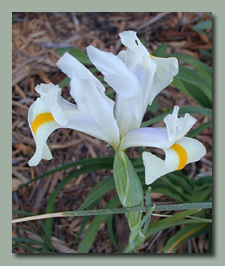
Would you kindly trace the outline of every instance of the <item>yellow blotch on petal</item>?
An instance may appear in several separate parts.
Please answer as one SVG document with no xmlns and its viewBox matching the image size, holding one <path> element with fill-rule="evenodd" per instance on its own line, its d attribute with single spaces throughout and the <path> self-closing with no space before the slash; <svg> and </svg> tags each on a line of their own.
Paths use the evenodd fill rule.
<svg viewBox="0 0 225 266">
<path fill-rule="evenodd" d="M 41 125 L 43 125 L 44 123 L 51 122 L 55 121 L 51 113 L 45 112 L 47 113 L 42 113 L 38 115 L 37 115 L 32 124 L 32 129 L 35 134 L 37 130 Z"/>
<path fill-rule="evenodd" d="M 151 58 L 154 59 L 154 56 L 150 53 L 149 53 Z"/>
<path fill-rule="evenodd" d="M 180 170 L 184 168 L 187 162 L 188 157 L 187 154 L 186 150 L 179 144 L 175 143 L 171 146 L 171 150 L 172 148 L 177 154 L 179 158 L 179 164 L 177 170 Z"/>
</svg>

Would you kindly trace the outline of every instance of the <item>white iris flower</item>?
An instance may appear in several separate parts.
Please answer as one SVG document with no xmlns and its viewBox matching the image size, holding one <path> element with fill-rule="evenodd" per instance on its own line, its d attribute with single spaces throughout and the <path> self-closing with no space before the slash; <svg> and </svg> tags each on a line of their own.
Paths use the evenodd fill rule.
<svg viewBox="0 0 225 266">
<path fill-rule="evenodd" d="M 97 78 L 77 60 L 66 52 L 57 63 L 58 67 L 70 78 L 70 93 L 77 104 L 72 104 L 61 97 L 61 89 L 58 85 L 48 84 L 37 85 L 35 89 L 41 96 L 31 105 L 28 115 L 28 120 L 36 145 L 36 152 L 29 162 L 29 166 L 35 166 L 43 159 L 51 159 L 52 155 L 46 143 L 47 139 L 52 132 L 59 128 L 70 128 L 100 139 L 112 145 L 115 150 L 119 147 L 124 150 L 130 147 L 139 146 L 162 148 L 166 153 L 165 162 L 147 151 L 142 154 L 146 170 L 146 183 L 149 184 L 159 177 L 169 172 L 182 168 L 188 163 L 199 160 L 205 153 L 205 147 L 198 141 L 184 136 L 197 120 L 188 114 L 181 118 L 177 117 L 179 108 L 175 106 L 173 113 L 165 117 L 166 129 L 160 128 L 139 128 L 147 107 L 160 92 L 172 82 L 173 78 L 178 72 L 178 63 L 176 58 L 160 58 L 152 56 L 142 44 L 133 31 L 120 32 L 121 42 L 127 47 L 126 51 L 121 51 L 117 56 L 111 53 L 101 51 L 91 46 L 87 47 L 87 52 L 90 59 L 99 71 L 104 75 L 104 79 L 116 92 L 115 102 L 105 95 L 105 88 Z"/>
</svg>

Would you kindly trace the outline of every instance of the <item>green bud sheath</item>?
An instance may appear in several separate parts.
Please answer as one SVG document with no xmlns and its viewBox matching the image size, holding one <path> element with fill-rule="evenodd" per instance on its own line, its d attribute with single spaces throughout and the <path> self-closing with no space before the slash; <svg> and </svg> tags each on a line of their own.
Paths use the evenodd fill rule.
<svg viewBox="0 0 225 266">
<path fill-rule="evenodd" d="M 141 184 L 136 172 L 134 168 L 126 154 L 118 148 L 116 151 L 113 165 L 114 175 L 115 182 L 118 195 L 123 207 L 143 207 L 143 192 Z M 131 231 L 133 227 L 139 223 L 141 219 L 141 212 L 131 212 L 126 214 Z M 133 242 L 134 243 L 129 243 L 130 249 L 134 250 L 134 248 L 144 240 L 144 236 L 141 232 L 141 230 Z"/>
</svg>

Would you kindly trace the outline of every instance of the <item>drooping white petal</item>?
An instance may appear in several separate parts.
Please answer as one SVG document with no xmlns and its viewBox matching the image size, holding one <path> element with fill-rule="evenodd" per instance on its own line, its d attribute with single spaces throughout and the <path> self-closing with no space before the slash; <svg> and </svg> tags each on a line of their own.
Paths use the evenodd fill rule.
<svg viewBox="0 0 225 266">
<path fill-rule="evenodd" d="M 161 159 L 149 152 L 143 152 L 142 156 L 144 165 L 145 167 L 145 183 L 149 185 L 150 184 L 160 177 L 170 172 L 172 172 L 176 170 L 179 164 L 179 158 L 177 154 L 174 150 L 170 149 L 166 149 L 165 151 L 166 155 L 165 156 L 165 160 Z"/>
<path fill-rule="evenodd" d="M 174 75 L 175 77 L 178 73 L 178 61 L 177 59 L 173 57 L 167 58 L 161 58 L 153 56 L 151 56 L 153 60 L 157 66 L 157 68 L 152 84 L 152 92 L 149 101 L 150 106 L 152 102 L 157 95 L 166 87 L 173 81 Z"/>
<path fill-rule="evenodd" d="M 195 162 L 201 159 L 206 153 L 206 149 L 203 144 L 199 141 L 195 139 L 187 137 L 185 137 L 180 140 L 175 142 L 178 144 L 182 146 L 187 153 L 187 163 Z"/>
<path fill-rule="evenodd" d="M 59 128 L 67 128 L 74 129 L 100 139 L 108 143 L 112 144 L 112 140 L 110 135 L 104 131 L 97 121 L 90 116 L 85 113 L 78 110 L 77 106 L 68 102 L 61 97 L 61 89 L 57 85 L 49 84 L 41 84 L 36 87 L 36 91 L 40 93 L 41 97 L 36 100 L 31 106 L 29 110 L 28 117 L 28 122 L 33 135 L 34 139 L 36 143 L 36 151 L 34 155 L 29 162 L 29 166 L 34 166 L 38 164 L 42 158 L 48 160 L 52 158 L 51 153 L 46 143 L 49 136 L 53 131 Z"/>
<path fill-rule="evenodd" d="M 165 128 L 153 128 L 147 127 L 145 128 L 140 128 L 134 129 L 127 133 L 124 138 L 122 142 L 121 147 L 122 149 L 126 149 L 130 147 L 142 147 L 140 146 L 147 147 L 152 147 L 166 149 L 164 148 L 169 148 L 173 143 L 168 140 L 168 136 L 167 132 Z"/>
<path fill-rule="evenodd" d="M 53 116 L 56 122 L 62 126 L 66 125 L 68 124 L 68 120 L 66 115 L 64 111 L 70 111 L 68 110 L 75 111 L 79 112 L 78 111 L 75 105 L 70 103 L 61 97 L 61 88 L 57 85 L 51 83 L 49 84 L 41 84 L 36 86 L 35 89 L 40 95 L 42 100 L 45 104 L 49 111 Z"/>
<path fill-rule="evenodd" d="M 57 124 L 49 110 L 45 104 L 42 99 L 38 98 L 31 106 L 29 109 L 28 116 L 28 122 L 33 135 L 34 139 L 36 143 L 36 151 L 33 157 L 29 160 L 28 164 L 31 166 L 35 166 L 39 163 L 41 159 L 45 159 L 49 160 L 53 158 L 50 151 L 46 143 L 47 139 L 52 132 L 57 129 L 61 127 L 59 124 Z"/>
<path fill-rule="evenodd" d="M 202 157 L 206 154 L 206 150 L 203 144 L 197 140 L 191 138 L 185 137 L 174 144 L 168 149 L 164 149 L 165 155 L 165 161 L 152 154 L 148 152 L 143 152 L 143 159 L 146 173 L 145 174 L 146 184 L 150 184 L 160 177 L 170 172 L 177 170 L 181 170 L 185 165 L 189 163 L 198 161 Z"/>
</svg>

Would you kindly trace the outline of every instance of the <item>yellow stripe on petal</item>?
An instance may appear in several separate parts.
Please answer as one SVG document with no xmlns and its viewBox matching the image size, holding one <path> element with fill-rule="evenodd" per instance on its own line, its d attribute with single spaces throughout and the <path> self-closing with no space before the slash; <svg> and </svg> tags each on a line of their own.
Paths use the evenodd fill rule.
<svg viewBox="0 0 225 266">
<path fill-rule="evenodd" d="M 32 124 L 32 129 L 35 134 L 37 130 L 41 125 L 43 125 L 44 123 L 51 122 L 55 121 L 51 113 L 45 112 L 47 113 L 42 113 L 38 115 L 37 115 Z"/>
<path fill-rule="evenodd" d="M 184 168 L 187 162 L 188 157 L 187 154 L 186 150 L 179 144 L 175 143 L 171 146 L 171 150 L 172 148 L 177 154 L 179 158 L 179 164 L 177 170 L 180 170 Z"/>
</svg>

